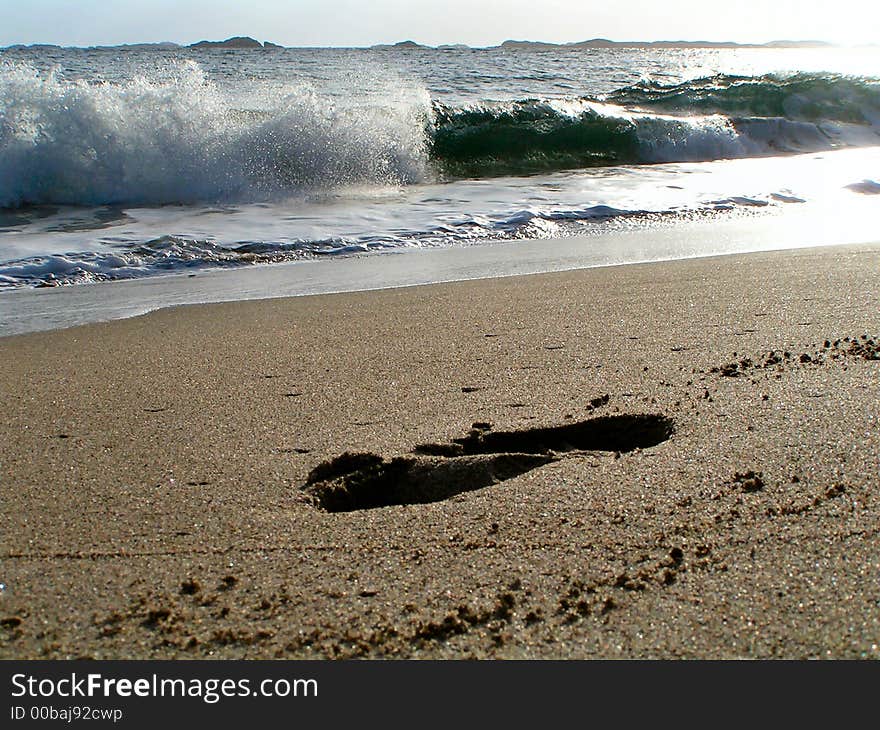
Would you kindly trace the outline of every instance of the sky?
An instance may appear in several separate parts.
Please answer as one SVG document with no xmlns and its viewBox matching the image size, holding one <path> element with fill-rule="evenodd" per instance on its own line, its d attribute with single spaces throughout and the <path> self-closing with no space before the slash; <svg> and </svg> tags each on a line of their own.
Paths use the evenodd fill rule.
<svg viewBox="0 0 880 730">
<path fill-rule="evenodd" d="M 0 0 L 0 46 L 37 43 L 84 46 L 167 41 L 188 44 L 204 39 L 217 40 L 240 34 L 289 46 L 366 46 L 410 39 L 428 45 L 463 43 L 476 47 L 500 44 L 505 39 L 570 42 L 599 37 L 615 40 L 700 40 L 760 43 L 778 39 L 821 40 L 848 45 L 880 42 L 880 4 L 875 0 L 837 0 L 833 2 L 814 0 L 625 0 L 619 4 L 607 0 L 407 0 Z"/>
</svg>

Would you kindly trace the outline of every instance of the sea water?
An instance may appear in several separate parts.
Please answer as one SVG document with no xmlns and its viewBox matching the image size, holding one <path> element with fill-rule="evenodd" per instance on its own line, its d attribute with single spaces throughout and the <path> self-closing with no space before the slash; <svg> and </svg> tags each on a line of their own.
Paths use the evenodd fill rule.
<svg viewBox="0 0 880 730">
<path fill-rule="evenodd" d="M 168 304 L 347 290 L 793 246 L 875 240 L 880 194 L 880 49 L 605 49 L 536 51 L 491 49 L 356 49 L 169 50 L 32 48 L 0 50 L 0 333 L 5 334 L 135 314 Z M 421 251 L 419 257 L 382 255 Z"/>
</svg>

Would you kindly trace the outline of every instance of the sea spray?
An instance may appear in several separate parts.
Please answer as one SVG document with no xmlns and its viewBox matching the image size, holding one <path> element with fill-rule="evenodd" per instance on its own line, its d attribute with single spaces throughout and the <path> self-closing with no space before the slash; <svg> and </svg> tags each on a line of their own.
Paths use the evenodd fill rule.
<svg viewBox="0 0 880 730">
<path fill-rule="evenodd" d="M 41 73 L 24 63 L 0 65 L 0 207 L 45 204 L 93 205 L 116 204 L 156 205 L 229 200 L 260 200 L 297 189 L 368 183 L 399 185 L 422 180 L 426 170 L 426 128 L 429 110 L 426 91 L 417 88 L 406 99 L 380 104 L 345 106 L 305 85 L 291 85 L 265 109 L 241 109 L 230 96 L 208 80 L 200 67 L 192 61 L 175 65 L 168 79 L 159 81 L 138 76 L 122 84 L 67 81 L 52 71 Z"/>
</svg>

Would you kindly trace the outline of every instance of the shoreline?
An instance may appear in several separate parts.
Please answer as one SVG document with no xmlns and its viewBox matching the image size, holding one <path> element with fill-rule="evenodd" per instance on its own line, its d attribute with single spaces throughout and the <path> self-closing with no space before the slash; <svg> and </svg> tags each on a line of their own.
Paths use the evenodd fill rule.
<svg viewBox="0 0 880 730">
<path fill-rule="evenodd" d="M 880 422 L 877 417 L 880 246 L 873 244 L 731 255 L 328 295 L 167 308 L 136 318 L 1 338 L 4 457 L 1 464 L 8 523 L 1 542 L 0 655 L 4 658 L 374 658 L 877 657 L 880 593 L 873 576 L 880 567 Z M 399 505 L 334 513 L 320 510 L 319 491 L 334 486 L 331 466 L 304 491 L 310 473 L 349 451 L 405 465 Z M 452 490 L 440 502 L 409 503 L 428 486 Z M 594 418 L 614 437 L 610 443 L 590 434 Z M 459 438 L 471 452 L 454 453 Z"/>
<path fill-rule="evenodd" d="M 0 338 L 31 332 L 52 331 L 78 325 L 129 318 L 180 305 L 219 303 L 383 290 L 466 281 L 498 279 L 515 276 L 665 262 L 807 248 L 876 243 L 876 233 L 860 218 L 848 219 L 831 231 L 827 225 L 829 210 L 817 209 L 777 211 L 770 215 L 739 214 L 702 220 L 677 221 L 674 225 L 605 231 L 580 236 L 489 242 L 471 245 L 375 252 L 336 259 L 316 259 L 229 269 L 208 269 L 195 272 L 50 288 L 20 289 L 0 293 Z"/>
</svg>

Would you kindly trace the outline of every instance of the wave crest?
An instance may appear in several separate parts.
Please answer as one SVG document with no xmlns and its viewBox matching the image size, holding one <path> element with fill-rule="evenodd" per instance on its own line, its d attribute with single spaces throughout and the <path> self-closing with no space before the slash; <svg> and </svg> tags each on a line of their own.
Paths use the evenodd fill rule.
<svg viewBox="0 0 880 730">
<path fill-rule="evenodd" d="M 669 85 L 649 80 L 621 89 L 608 95 L 605 99 L 611 103 L 661 111 L 742 116 L 775 117 L 818 123 L 829 121 L 873 125 L 880 125 L 880 80 L 835 75 L 801 73 L 790 76 L 766 75 L 751 77 L 721 74 Z"/>
<path fill-rule="evenodd" d="M 615 165 L 714 160 L 879 144 L 880 80 L 801 74 L 787 78 L 718 76 L 665 86 L 650 81 L 624 88 L 603 98 L 533 99 L 454 106 L 431 101 L 426 89 L 394 79 L 361 79 L 358 93 L 344 97 L 319 93 L 307 86 L 290 86 L 276 96 L 264 90 L 256 101 L 235 98 L 211 82 L 192 60 L 167 68 L 161 81 L 138 77 L 121 84 L 76 82 L 17 63 L 0 64 L 0 208 L 47 204 L 94 205 L 153 205 L 204 202 L 255 202 L 307 191 L 353 185 L 404 185 L 435 177 L 478 177 Z"/>
</svg>

